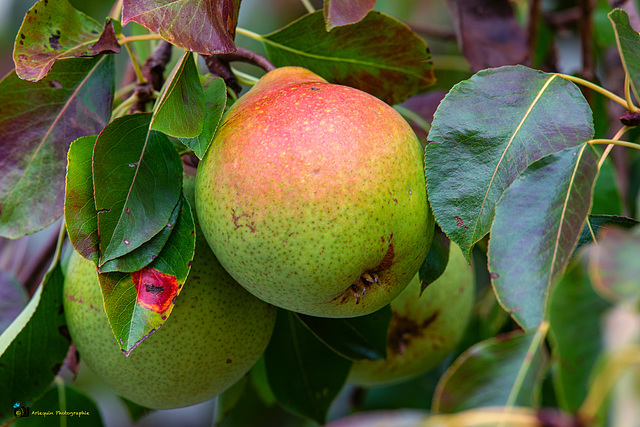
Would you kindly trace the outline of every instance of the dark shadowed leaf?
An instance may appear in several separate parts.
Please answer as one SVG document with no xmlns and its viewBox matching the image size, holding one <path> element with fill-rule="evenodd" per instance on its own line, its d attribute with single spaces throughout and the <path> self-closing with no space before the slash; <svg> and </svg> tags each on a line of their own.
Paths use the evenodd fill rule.
<svg viewBox="0 0 640 427">
<path fill-rule="evenodd" d="M 487 68 L 509 65 L 523 64 L 527 62 L 529 49 L 525 32 L 521 25 L 517 22 L 513 9 L 513 5 L 507 0 L 447 0 L 447 4 L 454 22 L 455 29 L 459 44 L 465 57 L 471 66 L 474 72 Z"/>
<path fill-rule="evenodd" d="M 115 36 L 114 23 L 110 20 L 103 26 L 90 17 L 77 10 L 66 0 L 40 0 L 28 11 L 16 38 L 13 56 L 18 76 L 22 79 L 33 81 L 38 81 L 47 75 L 55 62 L 60 59 L 91 56 L 95 56 L 101 53 L 120 53 L 120 47 Z"/>
<path fill-rule="evenodd" d="M 376 3 L 376 0 L 324 0 L 324 16 L 326 23 L 326 30 L 329 31 L 335 27 L 347 25 L 359 22 L 373 9 Z"/>
<path fill-rule="evenodd" d="M 545 331 L 527 334 L 513 333 L 488 339 L 469 348 L 454 362 L 441 378 L 433 400 L 432 411 L 436 413 L 453 413 L 468 409 L 490 406 L 519 406 L 536 407 L 536 401 L 546 370 L 546 354 L 543 344 Z"/>
<path fill-rule="evenodd" d="M 80 137 L 99 133 L 110 118 L 115 80 L 114 56 L 109 55 L 90 59 L 86 58 L 70 59 L 58 63 L 50 74 L 41 81 L 34 83 L 21 80 L 13 73 L 4 78 L 0 84 L 0 174 L 0 235 L 12 238 L 35 232 L 54 222 L 63 213 L 64 201 L 65 171 L 68 149 L 72 141 Z"/>
<path fill-rule="evenodd" d="M 241 0 L 137 0 L 123 2 L 123 25 L 132 22 L 137 22 L 153 32 L 159 33 L 165 40 L 183 49 L 206 55 L 235 52 L 234 40 L 239 8 Z"/>
<path fill-rule="evenodd" d="M 449 257 L 450 241 L 438 225 L 436 225 L 434 235 L 428 254 L 419 271 L 419 276 L 421 284 L 421 295 L 428 286 L 441 276 L 444 272 L 448 263 Z"/>
<path fill-rule="evenodd" d="M 205 99 L 192 52 L 185 52 L 172 71 L 165 84 L 161 95 L 156 104 L 154 118 L 150 129 L 159 131 L 171 136 L 181 138 L 191 138 L 196 137 L 202 133 L 203 129 Z"/>
<path fill-rule="evenodd" d="M 389 426 L 398 427 L 414 427 L 418 426 L 429 427 L 437 427 L 439 423 L 433 425 L 429 424 L 428 418 L 429 416 L 428 412 L 415 409 L 398 409 L 396 410 L 378 410 L 359 413 L 346 416 L 333 421 L 325 425 L 325 427 L 385 427 Z"/>
<path fill-rule="evenodd" d="M 329 406 L 345 383 L 352 362 L 339 356 L 317 339 L 298 319 L 291 311 L 279 310 L 274 332 L 265 354 L 266 371 L 270 387 L 280 404 L 286 409 L 291 412 L 313 420 L 320 424 L 324 424 Z"/>
<path fill-rule="evenodd" d="M 174 225 L 176 224 L 182 206 L 181 199 L 176 205 L 166 226 L 158 233 L 149 240 L 134 250 L 120 257 L 105 262 L 99 269 L 100 272 L 133 272 L 141 269 L 153 261 L 161 251 L 167 242 L 172 233 Z"/>
<path fill-rule="evenodd" d="M 543 320 L 549 291 L 555 280 L 564 272 L 584 226 L 591 204 L 592 191 L 597 172 L 598 155 L 588 143 L 544 157 L 531 165 L 504 193 L 498 204 L 489 242 L 488 265 L 496 295 L 501 304 L 525 330 L 535 329 Z"/>
<path fill-rule="evenodd" d="M 640 296 L 640 247 L 640 227 L 636 227 L 631 230 L 625 230 L 613 227 L 605 227 L 597 236 L 598 244 L 589 248 L 589 276 L 597 292 L 605 298 L 612 301 L 637 301 Z"/>
<path fill-rule="evenodd" d="M 265 36 L 263 42 L 270 59 L 278 67 L 292 65 L 305 67 L 331 82 L 354 87 L 369 93 L 392 105 L 402 102 L 410 96 L 423 91 L 435 82 L 429 51 L 426 43 L 402 23 L 386 15 L 376 12 L 371 12 L 361 21 L 356 24 L 336 28 L 326 33 L 322 10 L 303 17 L 280 30 Z"/>
<path fill-rule="evenodd" d="M 0 424 L 13 417 L 13 404 L 19 402 L 24 406 L 28 406 L 48 389 L 66 357 L 70 344 L 70 339 L 65 320 L 62 304 L 63 276 L 59 262 L 46 276 L 24 310 L 4 332 L 0 337 L 0 399 Z"/>
<path fill-rule="evenodd" d="M 110 123 L 99 135 L 94 148 L 93 167 L 93 178 L 96 208 L 98 212 L 98 230 L 101 251 L 100 264 L 128 253 L 139 247 L 165 228 L 180 197 L 182 182 L 182 166 L 179 156 L 171 143 L 165 135 L 159 132 L 149 130 L 151 114 L 142 113 L 121 117 Z"/>
<path fill-rule="evenodd" d="M 64 425 L 61 421 L 62 416 L 55 411 L 68 412 L 84 412 L 84 414 L 71 416 L 67 416 L 67 425 L 71 427 L 102 427 L 103 424 L 99 409 L 95 402 L 90 396 L 79 390 L 66 384 L 56 384 L 51 388 L 39 399 L 30 406 L 30 410 L 32 414 L 36 411 L 48 413 L 52 415 L 36 418 L 39 419 L 38 427 L 60 427 Z M 36 425 L 33 421 L 34 415 L 29 417 L 19 418 L 11 425 L 15 427 L 27 427 Z"/>
<path fill-rule="evenodd" d="M 106 314 L 117 341 L 123 351 L 127 356 L 143 341 L 159 328 L 169 316 L 188 275 L 194 254 L 195 244 L 194 222 L 190 207 L 185 198 L 181 197 L 181 208 L 178 219 L 166 244 L 152 263 L 140 270 L 132 273 L 111 272 L 98 274 L 103 295 Z"/>
<path fill-rule="evenodd" d="M 620 56 L 623 66 L 630 78 L 630 82 L 636 93 L 640 88 L 640 34 L 633 29 L 630 24 L 629 18 L 626 12 L 620 9 L 615 9 L 607 15 L 613 26 Z"/>
<path fill-rule="evenodd" d="M 567 272 L 555 287 L 550 296 L 548 311 L 550 327 L 549 332 L 553 355 L 553 376 L 556 395 L 562 409 L 575 413 L 582 404 L 588 393 L 590 382 L 590 375 L 597 359 L 604 347 L 602 316 L 611 306 L 595 292 L 587 274 L 587 257 L 583 256 L 568 268 Z"/>
<path fill-rule="evenodd" d="M 249 380 L 249 376 L 245 375 L 230 387 L 218 396 L 218 401 L 215 418 L 216 418 L 216 423 L 222 423 L 234 408 L 246 390 Z"/>
<path fill-rule="evenodd" d="M 359 317 L 338 319 L 330 318 L 323 318 L 298 314 L 298 317 L 307 328 L 319 339 L 336 352 L 346 358 L 356 360 L 366 359 L 373 360 L 381 360 L 386 358 L 388 329 L 393 313 L 388 305 L 369 315 Z"/>
<path fill-rule="evenodd" d="M 519 65 L 480 71 L 470 79 L 457 84 L 442 101 L 434 117 L 425 156 L 427 183 L 430 203 L 437 221 L 444 232 L 461 247 L 467 258 L 472 246 L 488 233 L 494 218 L 495 206 L 501 195 L 530 164 L 548 154 L 583 143 L 593 136 L 593 126 L 590 107 L 576 86 L 556 75 L 538 72 Z"/>
<path fill-rule="evenodd" d="M 179 138 L 183 143 L 194 151 L 198 158 L 202 159 L 214 137 L 221 120 L 226 105 L 227 99 L 226 85 L 222 78 L 214 78 L 207 76 L 202 79 L 202 85 L 205 103 L 204 110 L 204 123 L 202 132 L 196 138 Z"/>
<path fill-rule="evenodd" d="M 99 247 L 97 221 L 97 213 L 95 208 L 94 191 L 92 176 L 92 167 L 93 149 L 98 136 L 86 136 L 73 141 L 68 152 L 65 200 L 65 220 L 69 238 L 73 246 L 81 255 L 97 264 L 99 259 Z"/>
<path fill-rule="evenodd" d="M 23 286 L 18 281 L 13 274 L 7 271 L 0 271 L 0 335 L 4 331 L 21 312 L 27 304 L 29 300 L 28 294 Z"/>
<path fill-rule="evenodd" d="M 588 222 L 584 227 L 581 234 L 576 248 L 574 254 L 583 246 L 593 242 L 593 237 L 591 231 L 597 237 L 599 232 L 602 227 L 610 225 L 628 229 L 632 228 L 639 223 L 637 220 L 631 218 L 612 215 L 589 215 Z"/>
</svg>

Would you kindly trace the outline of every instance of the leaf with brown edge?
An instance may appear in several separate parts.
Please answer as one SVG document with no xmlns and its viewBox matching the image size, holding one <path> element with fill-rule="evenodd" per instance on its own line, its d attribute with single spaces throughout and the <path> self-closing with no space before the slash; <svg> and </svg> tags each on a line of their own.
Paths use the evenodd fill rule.
<svg viewBox="0 0 640 427">
<path fill-rule="evenodd" d="M 326 25 L 326 30 L 330 31 L 335 27 L 347 25 L 359 22 L 373 9 L 376 3 L 376 0 L 324 0 L 324 14 Z"/>
<path fill-rule="evenodd" d="M 194 254 L 195 244 L 194 221 L 188 201 L 182 196 L 182 203 L 177 222 L 166 244 L 153 262 L 140 270 L 132 273 L 111 272 L 98 274 L 103 295 L 106 314 L 115 337 L 120 347 L 127 356 L 142 342 L 162 326 L 171 313 L 177 298 L 187 278 Z"/>
<path fill-rule="evenodd" d="M 83 257 L 92 261 L 97 264 L 99 259 L 99 244 L 97 218 L 97 212 L 95 207 L 94 192 L 92 177 L 92 167 L 93 149 L 98 136 L 86 136 L 73 141 L 68 152 L 65 200 L 65 221 L 69 238 L 74 247 Z"/>
<path fill-rule="evenodd" d="M 104 26 L 76 9 L 66 0 L 49 1 L 45 0 L 39 0 L 27 13 L 16 38 L 13 56 L 18 76 L 22 79 L 33 81 L 38 81 L 46 76 L 55 62 L 60 59 L 95 56 L 104 53 L 120 53 L 120 47 L 115 36 L 114 22 L 108 19 Z"/>
<path fill-rule="evenodd" d="M 167 41 L 183 49 L 205 55 L 228 53 L 236 51 L 234 41 L 239 9 L 241 0 L 137 0 L 123 2 L 123 26 L 130 22 L 135 22 L 158 34 Z"/>
<path fill-rule="evenodd" d="M 354 87 L 369 93 L 392 105 L 402 102 L 410 96 L 424 91 L 435 82 L 429 49 L 425 42 L 404 24 L 388 15 L 373 11 L 357 24 L 334 28 L 330 33 L 326 31 L 322 10 L 302 17 L 276 32 L 263 36 L 261 40 L 270 59 L 277 66 L 300 66 L 310 70 L 331 82 Z"/>
<path fill-rule="evenodd" d="M 115 69 L 112 55 L 93 58 L 77 58 L 60 61 L 44 79 L 34 83 L 19 79 L 16 74 L 11 73 L 0 82 L 0 162 L 0 235 L 12 238 L 33 233 L 52 223 L 62 215 L 64 207 L 65 175 L 68 149 L 72 141 L 80 137 L 99 133 L 110 118 L 115 80 Z"/>
</svg>

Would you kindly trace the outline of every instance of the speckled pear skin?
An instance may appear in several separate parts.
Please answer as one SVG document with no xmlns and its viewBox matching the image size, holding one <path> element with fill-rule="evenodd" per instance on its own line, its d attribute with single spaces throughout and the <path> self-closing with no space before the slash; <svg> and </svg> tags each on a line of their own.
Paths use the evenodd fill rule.
<svg viewBox="0 0 640 427">
<path fill-rule="evenodd" d="M 389 336 L 386 361 L 374 361 L 362 360 L 354 362 L 349 377 L 349 383 L 368 386 L 387 384 L 404 380 L 419 375 L 436 366 L 454 349 L 464 334 L 472 309 L 474 298 L 474 278 L 472 268 L 465 259 L 459 247 L 451 243 L 449 262 L 442 276 L 427 287 L 420 297 L 420 282 L 417 274 L 407 287 L 391 304 L 393 315 L 389 328 Z"/>
<path fill-rule="evenodd" d="M 76 253 L 72 255 L 64 285 L 64 307 L 70 334 L 82 359 L 106 384 L 119 394 L 145 407 L 163 409 L 188 406 L 211 399 L 231 386 L 250 369 L 266 348 L 275 324 L 276 309 L 251 295 L 235 282 L 221 266 L 196 227 L 197 238 L 196 251 L 191 270 L 170 317 L 161 327 L 126 358 L 117 344 L 104 311 L 101 293 L 94 264 Z M 185 177 L 185 194 L 193 205 L 194 177 Z"/>
<path fill-rule="evenodd" d="M 432 239 L 434 223 L 427 200 L 421 145 L 405 120 L 389 106 L 371 95 L 350 87 L 331 84 L 308 70 L 297 67 L 283 67 L 268 73 L 229 109 L 208 151 L 198 167 L 196 183 L 196 206 L 205 236 L 222 265 L 243 286 L 258 298 L 291 311 L 323 317 L 355 317 L 376 311 L 394 299 L 409 283 L 425 258 Z"/>
</svg>

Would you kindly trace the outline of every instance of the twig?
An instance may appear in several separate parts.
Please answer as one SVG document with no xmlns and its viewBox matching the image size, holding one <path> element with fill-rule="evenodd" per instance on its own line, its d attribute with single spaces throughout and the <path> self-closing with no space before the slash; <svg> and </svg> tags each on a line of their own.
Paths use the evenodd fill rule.
<svg viewBox="0 0 640 427">
<path fill-rule="evenodd" d="M 171 53 L 172 45 L 164 40 L 157 45 L 150 57 L 146 59 L 145 63 L 142 68 L 142 72 L 147 82 L 146 84 L 140 84 L 136 86 L 135 94 L 139 100 L 133 104 L 129 112 L 144 112 L 147 103 L 154 99 L 154 91 L 160 91 L 164 83 L 164 78 L 163 74 L 167 64 L 171 58 Z"/>
<path fill-rule="evenodd" d="M 540 0 L 532 0 L 530 4 L 529 11 L 529 18 L 527 30 L 527 43 L 529 50 L 528 56 L 532 64 L 535 57 L 535 53 L 537 45 L 538 32 L 540 16 Z"/>
<path fill-rule="evenodd" d="M 442 29 L 413 23 L 408 25 L 412 31 L 426 36 L 431 38 L 445 40 L 456 40 L 456 36 L 455 32 L 447 29 Z"/>
<path fill-rule="evenodd" d="M 581 76 L 589 81 L 593 81 L 595 78 L 595 68 L 592 47 L 592 26 L 593 0 L 579 0 L 580 9 L 579 26 L 581 43 L 582 67 Z"/>
<path fill-rule="evenodd" d="M 205 56 L 205 62 L 209 70 L 212 74 L 223 78 L 226 84 L 238 94 L 243 88 L 238 82 L 236 75 L 230 66 L 230 62 L 243 62 L 255 65 L 263 69 L 268 72 L 276 68 L 269 60 L 255 52 L 242 48 L 238 47 L 236 52 L 231 53 Z"/>
</svg>

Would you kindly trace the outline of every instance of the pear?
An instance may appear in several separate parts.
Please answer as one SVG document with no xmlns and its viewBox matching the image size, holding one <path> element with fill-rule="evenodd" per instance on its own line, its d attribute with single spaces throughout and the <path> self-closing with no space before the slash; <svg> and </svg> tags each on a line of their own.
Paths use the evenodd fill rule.
<svg viewBox="0 0 640 427">
<path fill-rule="evenodd" d="M 171 314 L 164 324 L 126 357 L 119 347 L 106 317 L 95 265 L 74 252 L 70 261 L 64 285 L 64 308 L 69 331 L 79 353 L 90 369 L 117 393 L 145 407 L 163 409 L 189 406 L 212 398 L 231 386 L 248 371 L 265 350 L 275 325 L 276 309 L 251 295 L 235 282 L 221 266 L 202 237 L 196 223 L 196 249 L 190 272 Z M 194 178 L 185 177 L 184 192 L 193 204 Z"/>
<path fill-rule="evenodd" d="M 452 242 L 450 249 L 450 258 L 444 273 L 420 295 L 421 285 L 417 274 L 407 287 L 391 304 L 393 315 L 388 332 L 387 359 L 383 361 L 358 360 L 354 362 L 348 379 L 351 383 L 361 385 L 381 385 L 401 381 L 421 374 L 434 367 L 447 357 L 462 338 L 471 314 L 475 293 L 473 272 L 459 247 Z"/>
<path fill-rule="evenodd" d="M 373 96 L 353 88 L 329 83 L 310 71 L 297 67 L 283 67 L 265 74 L 254 87 L 228 110 L 208 151 L 198 167 L 196 182 L 196 207 L 205 237 L 223 266 L 247 290 L 264 301 L 295 312 L 324 317 L 355 317 L 376 311 L 394 299 L 412 279 L 426 256 L 433 234 L 434 221 L 428 205 L 421 145 L 408 124 L 394 109 Z"/>
</svg>

